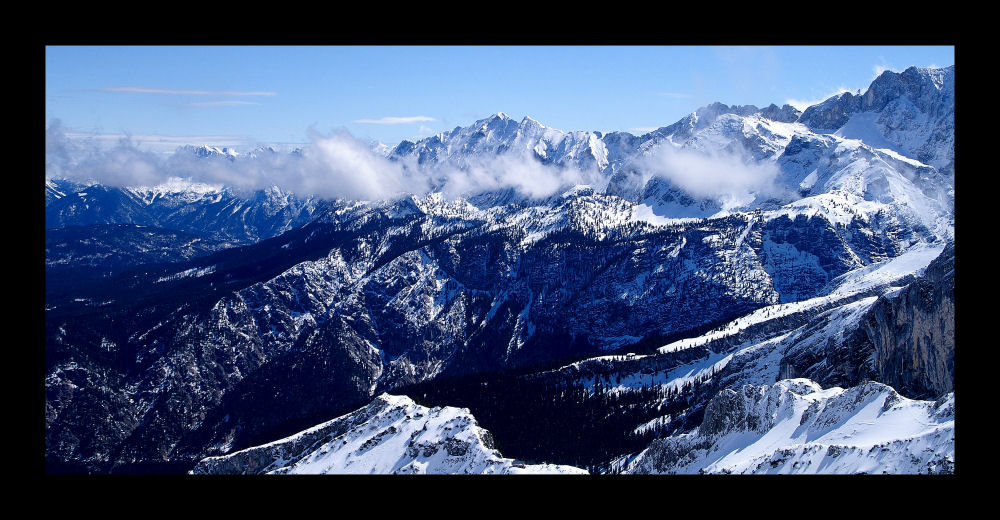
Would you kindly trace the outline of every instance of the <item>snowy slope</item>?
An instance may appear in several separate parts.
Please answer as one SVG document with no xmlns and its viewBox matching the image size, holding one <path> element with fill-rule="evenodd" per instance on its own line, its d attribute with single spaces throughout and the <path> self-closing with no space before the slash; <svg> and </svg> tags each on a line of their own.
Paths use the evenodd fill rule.
<svg viewBox="0 0 1000 520">
<path fill-rule="evenodd" d="M 204 459 L 191 472 L 195 474 L 230 473 L 316 474 L 506 474 L 533 473 L 582 474 L 587 472 L 574 467 L 550 464 L 528 465 L 503 457 L 493 446 L 492 435 L 477 425 L 469 410 L 450 407 L 427 408 L 416 404 L 408 397 L 382 394 L 366 407 L 280 440 L 223 456 Z"/>
<path fill-rule="evenodd" d="M 952 66 L 945 68 L 926 68 L 910 67 L 900 73 L 887 70 L 877 77 L 863 94 L 855 95 L 848 92 L 830 98 L 805 110 L 799 121 L 819 133 L 831 133 L 845 137 L 863 140 L 874 147 L 891 149 L 946 172 L 954 174 L 954 102 L 955 70 Z"/>
<path fill-rule="evenodd" d="M 871 382 L 847 389 L 836 387 L 825 389 L 807 379 L 778 380 L 775 384 L 722 390 L 707 406 L 703 425 L 696 432 L 656 441 L 634 461 L 628 472 L 639 473 L 949 473 L 954 472 L 954 394 L 948 394 L 935 402 L 906 399 L 882 383 Z"/>
<path fill-rule="evenodd" d="M 750 386 L 766 387 L 789 378 L 809 378 L 826 386 L 848 388 L 865 385 L 866 380 L 892 381 L 908 392 L 919 390 L 935 377 L 945 380 L 951 377 L 943 359 L 938 372 L 908 368 L 892 359 L 917 357 L 900 344 L 893 352 L 881 350 L 873 342 L 879 338 L 879 331 L 870 328 L 887 304 L 892 305 L 900 292 L 912 289 L 926 296 L 927 272 L 940 272 L 952 254 L 943 244 L 917 245 L 898 257 L 854 270 L 833 280 L 823 295 L 799 302 L 783 303 L 760 308 L 703 334 L 671 342 L 649 355 L 602 356 L 567 365 L 557 371 L 564 381 L 594 390 L 598 378 L 606 392 L 619 393 L 652 387 L 674 392 L 687 392 L 685 396 L 665 399 L 659 406 L 671 405 L 651 423 L 670 428 L 676 435 L 653 447 L 679 457 L 691 452 L 684 468 L 644 465 L 633 467 L 633 471 L 695 472 L 729 452 L 745 453 L 754 444 L 753 464 L 774 460 L 770 456 L 777 452 L 792 453 L 804 442 L 799 437 L 771 434 L 761 446 L 754 435 L 733 435 L 720 454 L 701 453 L 718 439 L 706 439 L 689 432 L 703 422 L 689 423 L 700 407 L 708 414 L 707 404 L 716 394 Z M 853 458 L 836 462 L 808 459 L 821 449 L 812 444 L 789 464 L 800 462 L 799 466 L 781 471 L 807 471 L 808 460 L 817 465 L 808 471 L 837 472 L 877 471 L 902 472 L 926 471 L 907 462 L 908 454 L 927 448 L 925 440 L 916 439 L 923 433 L 910 431 L 914 437 L 894 437 L 902 426 L 920 428 L 921 421 L 903 413 L 894 420 L 871 425 L 873 434 L 885 433 L 878 443 L 890 443 L 894 452 L 881 457 L 882 467 L 869 457 L 870 445 L 864 445 L 864 452 L 850 440 L 838 439 L 838 446 L 848 446 Z M 948 309 L 926 302 L 919 304 L 924 312 L 947 321 Z M 729 459 L 714 468 L 719 471 L 764 471 L 768 468 L 735 467 Z M 761 413 L 783 414 L 773 399 L 759 406 Z M 948 435 L 934 439 L 932 449 L 947 449 Z M 932 399 L 953 388 L 947 386 L 930 395 Z M 943 348 L 933 354 L 944 359 L 947 353 Z M 630 459 L 615 461 L 619 467 Z M 637 424 L 636 432 L 649 425 Z M 680 408 L 674 406 L 678 401 L 687 405 Z M 888 394 L 898 393 L 886 385 Z M 833 437 L 823 437 L 831 445 Z"/>
<path fill-rule="evenodd" d="M 598 133 L 580 131 L 566 132 L 548 127 L 527 116 L 518 122 L 501 112 L 464 127 L 459 127 L 416 142 L 403 141 L 389 154 L 389 158 L 400 159 L 413 156 L 421 164 L 467 166 L 482 158 L 505 154 L 511 154 L 518 157 L 532 157 L 543 163 L 587 169 L 604 169 L 608 164 L 608 149 Z"/>
</svg>

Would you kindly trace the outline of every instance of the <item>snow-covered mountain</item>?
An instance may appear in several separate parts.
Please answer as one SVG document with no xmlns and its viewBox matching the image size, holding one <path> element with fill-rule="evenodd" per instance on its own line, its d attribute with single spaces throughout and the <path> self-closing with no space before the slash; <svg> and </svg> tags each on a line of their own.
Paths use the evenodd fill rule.
<svg viewBox="0 0 1000 520">
<path fill-rule="evenodd" d="M 588 180 L 599 193 L 618 196 L 639 205 L 646 215 L 665 218 L 703 218 L 794 204 L 795 211 L 822 212 L 839 221 L 877 220 L 875 232 L 885 234 L 901 226 L 924 237 L 947 237 L 952 226 L 953 184 L 954 69 L 908 69 L 902 73 L 884 72 L 863 95 L 837 95 L 800 113 L 791 107 L 728 106 L 718 102 L 701 108 L 677 122 L 641 136 L 618 132 L 561 131 L 527 117 L 518 123 L 503 113 L 415 142 L 403 141 L 388 152 L 382 143 L 371 144 L 372 153 L 431 175 L 429 186 L 455 194 L 447 175 L 438 176 L 433 172 L 449 168 L 510 168 L 526 162 L 583 172 L 571 178 Z M 153 225 L 190 232 L 213 230 L 216 236 L 245 242 L 260 240 L 302 224 L 328 208 L 312 196 L 291 194 L 274 187 L 246 196 L 226 188 L 174 179 L 160 185 L 124 189 L 78 186 L 50 180 L 47 184 L 46 227 L 116 223 Z M 510 204 L 545 205 L 546 200 L 502 185 L 462 194 L 480 208 Z M 234 150 L 204 146 L 180 148 L 176 155 L 238 163 L 281 153 L 263 146 L 241 155 Z M 195 202 L 205 207 L 176 214 L 170 210 Z M 698 176 L 714 179 L 707 186 Z M 566 184 L 556 195 L 573 187 Z"/>
<path fill-rule="evenodd" d="M 883 73 L 862 96 L 841 95 L 809 108 L 710 105 L 649 134 L 562 132 L 526 117 L 519 122 L 501 114 L 420 141 L 372 149 L 413 172 L 480 167 L 497 156 L 589 172 L 594 185 L 565 185 L 546 197 L 528 195 L 511 186 L 457 197 L 434 191 L 385 201 L 328 201 L 272 189 L 249 194 L 179 179 L 154 187 L 111 188 L 50 179 L 45 183 L 48 234 L 73 244 L 47 243 L 51 266 L 103 254 L 130 268 L 87 284 L 73 283 L 72 272 L 46 302 L 46 452 L 49 460 L 100 471 L 164 461 L 190 465 L 211 455 L 230 472 L 293 469 L 291 455 L 338 471 L 422 469 L 483 469 L 477 462 L 403 456 L 398 434 L 380 436 L 377 464 L 354 453 L 369 437 L 330 431 L 357 419 L 407 432 L 422 425 L 389 409 L 431 415 L 413 404 L 378 395 L 410 386 L 526 369 L 536 381 L 627 395 L 656 388 L 666 396 L 641 394 L 644 424 L 621 424 L 630 432 L 689 436 L 676 446 L 702 449 L 707 441 L 696 433 L 713 398 L 724 390 L 779 393 L 789 403 L 817 402 L 852 416 L 867 413 L 836 400 L 879 381 L 877 396 L 903 395 L 911 412 L 951 391 L 954 380 L 954 239 L 953 68 Z M 147 254 L 126 258 L 127 245 L 104 235 L 109 225 L 156 226 L 158 242 L 176 241 L 180 255 Z M 242 153 L 202 147 L 185 150 L 200 160 L 238 163 L 275 150 Z M 347 442 L 321 456 L 301 439 L 322 439 L 301 430 L 319 423 L 323 442 Z M 739 179 L 723 189 L 693 182 L 691 170 L 706 178 Z M 824 468 L 873 471 L 865 457 Z M 440 407 L 437 418 L 465 417 L 466 432 L 476 432 L 471 416 Z M 950 430 L 942 425 L 933 448 L 947 457 Z M 632 464 L 636 454 L 621 451 L 616 470 L 651 468 Z M 486 425 L 488 411 L 458 402 L 439 402 L 439 406 L 468 406 Z M 909 471 L 917 467 L 892 458 L 883 469 Z M 915 445 L 916 434 L 882 439 Z M 731 437 L 751 441 L 762 429 Z M 801 439 L 781 432 L 787 448 Z"/>
<path fill-rule="evenodd" d="M 272 237 L 304 224 L 333 207 L 336 203 L 313 196 L 300 197 L 276 187 L 245 193 L 223 186 L 194 182 L 179 178 L 171 178 L 165 182 L 151 186 L 114 187 L 97 184 L 84 184 L 63 179 L 46 180 L 46 202 L 45 215 L 46 229 L 109 224 L 128 224 L 157 227 L 190 233 L 212 240 L 226 241 L 241 245 Z M 238 156 L 234 154 L 225 156 L 234 161 Z"/>
<path fill-rule="evenodd" d="M 631 463 L 627 471 L 631 473 L 772 473 L 777 474 L 856 473 L 954 473 L 954 394 L 948 394 L 933 402 L 906 399 L 884 384 L 872 382 L 848 389 L 836 387 L 824 389 L 809 379 L 789 379 L 766 385 L 722 389 L 707 405 L 701 426 L 694 432 L 655 441 Z"/>
<path fill-rule="evenodd" d="M 817 132 L 830 133 L 850 139 L 859 139 L 876 148 L 887 148 L 949 173 L 954 173 L 954 66 L 941 69 L 911 67 L 900 73 L 885 70 L 862 95 L 854 95 L 847 92 L 810 107 L 803 112 L 800 122 Z"/>
<path fill-rule="evenodd" d="M 191 472 L 195 474 L 260 473 L 283 474 L 514 474 L 586 474 L 584 470 L 564 465 L 546 464 L 527 464 L 504 457 L 495 449 L 492 434 L 478 426 L 468 410 L 449 407 L 429 408 L 415 404 L 409 397 L 382 394 L 365 407 L 283 439 L 223 456 L 203 459 Z"/>
<path fill-rule="evenodd" d="M 441 133 L 417 142 L 403 141 L 394 148 L 388 157 L 396 159 L 412 157 L 420 164 L 447 164 L 462 167 L 479 157 L 509 153 L 533 157 L 544 163 L 588 169 L 602 170 L 608 166 L 608 150 L 599 133 L 580 131 L 566 132 L 548 127 L 526 115 L 519 123 L 501 112 L 466 127 L 457 127 L 450 132 Z"/>
</svg>

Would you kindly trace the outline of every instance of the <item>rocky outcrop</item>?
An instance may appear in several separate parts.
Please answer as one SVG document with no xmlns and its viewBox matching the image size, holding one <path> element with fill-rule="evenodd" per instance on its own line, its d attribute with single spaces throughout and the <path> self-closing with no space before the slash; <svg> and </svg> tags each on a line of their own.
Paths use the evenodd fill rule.
<svg viewBox="0 0 1000 520">
<path fill-rule="evenodd" d="M 935 398 L 954 389 L 955 325 L 954 276 L 954 245 L 949 245 L 936 260 L 929 265 L 923 277 L 899 291 L 879 298 L 862 322 L 863 331 L 873 346 L 875 353 L 874 362 L 878 380 L 893 386 L 905 395 L 917 398 Z"/>
<path fill-rule="evenodd" d="M 955 320 L 954 315 L 954 245 L 948 245 L 937 258 L 930 263 L 921 276 L 915 278 L 905 287 L 880 296 L 869 304 L 862 300 L 850 314 L 861 314 L 837 325 L 838 334 L 830 334 L 828 321 L 821 320 L 807 326 L 780 360 L 780 374 L 782 378 L 807 377 L 826 385 L 853 386 L 868 380 L 876 380 L 891 386 L 907 397 L 923 399 L 936 398 L 954 389 Z"/>
<path fill-rule="evenodd" d="M 846 389 L 837 387 L 825 389 L 807 379 L 780 380 L 772 385 L 746 385 L 739 389 L 724 389 L 707 404 L 701 428 L 694 432 L 654 441 L 626 470 L 631 473 L 954 473 L 954 395 L 949 394 L 936 401 L 918 401 L 905 398 L 886 385 L 870 382 Z"/>
<path fill-rule="evenodd" d="M 704 421 L 701 426 L 701 432 L 705 435 L 721 435 L 739 429 L 746 429 L 746 412 L 743 399 L 735 390 L 727 388 L 720 391 L 708 404 L 705 409 Z"/>
<path fill-rule="evenodd" d="M 881 134 L 904 152 L 925 163 L 953 173 L 954 155 L 954 66 L 942 69 L 931 69 L 911 67 L 900 73 L 885 71 L 875 80 L 864 94 L 843 93 L 806 109 L 798 121 L 815 131 L 832 132 L 845 126 L 855 114 L 868 113 L 876 114 L 874 121 Z"/>
<path fill-rule="evenodd" d="M 780 107 L 774 104 L 772 104 L 764 108 L 759 112 L 761 116 L 775 121 L 789 123 L 795 122 L 801 115 L 801 111 L 787 104 Z"/>
<path fill-rule="evenodd" d="M 391 473 L 399 474 L 462 473 L 470 474 L 499 473 L 586 473 L 578 468 L 549 464 L 529 465 L 503 457 L 494 447 L 491 433 L 479 427 L 467 409 L 448 407 L 427 408 L 416 404 L 408 397 L 382 394 L 365 407 L 283 439 L 223 456 L 206 458 L 193 467 L 192 474 L 286 474 Z"/>
</svg>

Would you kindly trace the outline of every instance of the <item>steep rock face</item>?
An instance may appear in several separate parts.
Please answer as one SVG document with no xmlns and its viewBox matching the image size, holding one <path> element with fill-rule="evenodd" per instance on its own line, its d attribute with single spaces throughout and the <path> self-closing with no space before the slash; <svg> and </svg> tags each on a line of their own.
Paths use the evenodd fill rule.
<svg viewBox="0 0 1000 520">
<path fill-rule="evenodd" d="M 793 220 L 785 216 L 768 221 L 762 231 L 761 258 L 764 268 L 774 281 L 775 290 L 781 295 L 781 302 L 791 302 L 803 300 L 813 297 L 833 278 L 862 265 L 857 256 L 830 222 L 821 216 L 810 218 L 804 215 L 797 215 Z"/>
<path fill-rule="evenodd" d="M 659 428 L 661 435 L 681 435 L 699 426 L 706 432 L 728 431 L 740 424 L 746 424 L 748 415 L 744 402 L 737 398 L 739 389 L 747 385 L 771 385 L 780 380 L 806 377 L 828 387 L 851 388 L 881 377 L 875 365 L 875 348 L 866 336 L 862 322 L 881 295 L 912 283 L 943 250 L 944 244 L 915 245 L 898 257 L 853 270 L 834 279 L 813 298 L 792 303 L 780 303 L 763 307 L 705 332 L 692 332 L 692 336 L 670 342 L 652 351 L 637 344 L 607 355 L 578 362 L 538 375 L 551 381 L 592 389 L 601 388 L 612 393 L 646 391 L 650 388 L 665 390 L 666 394 L 652 403 L 658 413 L 653 421 L 631 425 L 640 433 Z M 695 444 L 672 446 L 677 457 L 684 456 Z M 628 455 L 612 464 L 619 470 L 631 459 Z M 622 355 L 630 350 L 641 355 Z"/>
<path fill-rule="evenodd" d="M 821 331 L 827 324 L 817 324 L 800 333 L 801 339 L 787 350 L 780 362 L 781 377 L 807 377 L 827 385 L 851 386 L 870 379 L 889 384 L 908 397 L 931 400 L 954 389 L 954 246 L 949 244 L 927 267 L 919 277 L 910 276 L 895 282 L 898 289 L 892 290 L 851 313 L 853 317 L 842 324 L 840 331 L 835 336 Z M 855 282 L 862 290 L 866 283 Z"/>
<path fill-rule="evenodd" d="M 787 104 L 780 107 L 774 104 L 772 104 L 760 110 L 760 114 L 764 117 L 775 121 L 787 123 L 796 122 L 801 115 L 801 111 Z"/>
<path fill-rule="evenodd" d="M 695 432 L 654 441 L 628 468 L 628 473 L 954 473 L 954 395 L 949 393 L 936 402 L 911 400 L 901 396 L 888 386 L 872 382 L 846 389 L 836 387 L 824 389 L 808 379 L 792 379 L 761 386 L 747 385 L 737 389 L 723 389 L 707 405 L 701 427 Z"/>
<path fill-rule="evenodd" d="M 949 245 L 935 261 L 929 265 L 922 277 L 903 289 L 880 298 L 863 321 L 863 331 L 875 350 L 874 364 L 880 380 L 897 388 L 906 395 L 922 398 L 935 398 L 954 389 L 955 326 L 954 287 L 954 245 Z"/>
<path fill-rule="evenodd" d="M 579 468 L 547 464 L 527 465 L 503 457 L 495 448 L 490 433 L 478 426 L 468 410 L 449 407 L 428 408 L 416 404 L 407 397 L 382 394 L 365 407 L 283 439 L 223 456 L 206 458 L 192 469 L 193 474 L 324 474 L 347 473 L 414 474 L 452 474 L 587 473 Z"/>
</svg>

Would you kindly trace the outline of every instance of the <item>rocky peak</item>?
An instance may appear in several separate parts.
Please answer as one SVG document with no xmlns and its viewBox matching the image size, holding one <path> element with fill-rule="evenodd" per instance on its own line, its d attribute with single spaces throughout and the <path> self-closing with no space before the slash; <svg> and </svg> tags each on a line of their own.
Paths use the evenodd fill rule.
<svg viewBox="0 0 1000 520">
<path fill-rule="evenodd" d="M 789 123 L 797 121 L 801 115 L 801 111 L 787 104 L 780 107 L 774 104 L 770 104 L 767 108 L 761 109 L 758 113 L 763 117 L 776 121 Z"/>
<path fill-rule="evenodd" d="M 478 425 L 468 409 L 451 407 L 428 408 L 417 404 L 409 397 L 381 394 L 365 407 L 281 440 L 219 457 L 210 457 L 199 462 L 192 472 L 196 474 L 273 473 L 280 474 L 393 473 L 397 474 L 468 473 L 587 473 L 579 468 L 547 464 L 528 465 L 503 457 L 494 447 L 492 435 Z"/>
<path fill-rule="evenodd" d="M 943 116 L 954 109 L 954 66 L 942 69 L 934 69 L 911 67 L 900 73 L 887 70 L 874 80 L 864 94 L 857 95 L 847 92 L 832 97 L 818 104 L 807 108 L 799 120 L 813 130 L 835 130 L 843 126 L 853 114 L 860 112 L 880 112 L 896 100 L 904 100 L 910 103 L 920 111 L 932 117 Z"/>
</svg>

